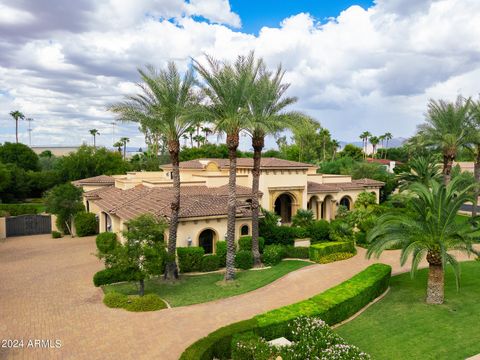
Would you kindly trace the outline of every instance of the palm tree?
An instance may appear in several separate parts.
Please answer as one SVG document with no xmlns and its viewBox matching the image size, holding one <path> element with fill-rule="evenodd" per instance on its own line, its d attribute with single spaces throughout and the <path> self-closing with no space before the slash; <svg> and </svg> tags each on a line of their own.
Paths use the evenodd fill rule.
<svg viewBox="0 0 480 360">
<path fill-rule="evenodd" d="M 110 109 L 119 115 L 120 120 L 127 121 L 146 122 L 161 134 L 165 136 L 172 166 L 172 176 L 174 195 L 170 205 L 171 211 L 169 226 L 168 249 L 168 259 L 164 277 L 170 279 L 178 279 L 178 272 L 175 258 L 181 194 L 179 163 L 180 140 L 196 120 L 195 115 L 198 110 L 200 98 L 194 91 L 195 79 L 192 71 L 187 71 L 182 78 L 174 62 L 169 62 L 167 68 L 159 71 L 149 65 L 145 71 L 139 70 L 142 82 L 139 86 L 142 90 L 140 94 L 128 97 L 127 101 L 114 106 Z"/>
<path fill-rule="evenodd" d="M 361 140 L 362 138 L 364 154 L 364 158 L 366 158 L 368 144 L 368 140 L 371 135 L 371 133 L 367 131 L 364 131 L 360 136 Z"/>
<path fill-rule="evenodd" d="M 441 181 L 441 169 L 437 164 L 438 162 L 434 155 L 428 155 L 426 156 L 421 156 L 414 158 L 409 162 L 407 171 L 402 172 L 398 174 L 397 178 L 399 181 L 400 186 L 400 190 L 406 190 L 411 184 L 415 183 L 419 183 L 423 184 L 427 186 L 433 181 Z"/>
<path fill-rule="evenodd" d="M 205 136 L 204 135 L 205 139 L 206 144 L 208 141 L 208 136 L 213 133 L 211 129 L 209 127 L 205 126 L 206 127 L 202 127 L 202 132 L 204 132 Z"/>
<path fill-rule="evenodd" d="M 127 143 L 131 140 L 127 137 L 123 137 L 119 140 L 122 144 L 123 146 L 123 158 L 125 161 L 126 157 L 126 151 Z"/>
<path fill-rule="evenodd" d="M 474 154 L 475 158 L 474 163 L 474 177 L 477 183 L 480 183 L 480 100 L 477 102 L 472 104 L 472 124 L 474 128 L 471 134 L 471 141 L 472 145 L 470 148 Z M 479 195 L 478 190 L 475 195 L 474 201 L 472 205 L 472 217 L 477 216 L 477 208 Z"/>
<path fill-rule="evenodd" d="M 322 142 L 323 160 L 324 162 L 326 159 L 326 145 L 328 141 L 329 141 L 331 136 L 329 130 L 325 128 L 323 128 L 319 131 L 319 135 L 320 137 Z"/>
<path fill-rule="evenodd" d="M 92 129 L 90 130 L 89 131 L 92 136 L 93 136 L 93 140 L 94 148 L 96 148 L 96 136 L 101 134 L 99 132 L 97 129 Z"/>
<path fill-rule="evenodd" d="M 340 144 L 338 140 L 334 139 L 333 138 L 331 142 L 333 150 L 332 155 L 332 160 L 334 160 L 337 153 L 338 149 L 340 146 Z"/>
<path fill-rule="evenodd" d="M 261 158 L 266 136 L 276 134 L 287 127 L 302 115 L 295 112 L 286 112 L 284 109 L 298 100 L 293 97 L 287 97 L 283 96 L 291 84 L 283 83 L 284 71 L 280 64 L 274 73 L 268 71 L 262 61 L 259 71 L 259 75 L 255 82 L 253 91 L 248 103 L 248 117 L 247 132 L 252 137 L 253 157 L 252 182 L 252 250 L 254 258 L 254 266 L 259 267 L 262 265 L 260 256 L 258 239 L 259 233 L 259 214 L 260 210 L 259 201 L 259 185 Z"/>
<path fill-rule="evenodd" d="M 393 136 L 390 132 L 388 132 L 384 134 L 383 137 L 385 139 L 386 143 L 384 154 L 385 154 L 385 159 L 387 159 L 387 155 L 388 149 L 389 141 L 392 140 Z"/>
<path fill-rule="evenodd" d="M 194 67 L 202 77 L 204 82 L 203 90 L 210 102 L 206 109 L 207 113 L 205 117 L 215 123 L 216 131 L 225 133 L 229 156 L 229 183 L 228 206 L 227 235 L 227 249 L 225 281 L 233 280 L 235 276 L 234 268 L 235 252 L 236 193 L 236 166 L 240 132 L 246 127 L 246 113 L 247 103 L 250 98 L 259 67 L 259 62 L 255 60 L 253 52 L 246 56 L 239 56 L 233 64 L 218 61 L 209 56 L 206 57 L 206 66 L 194 60 Z"/>
<path fill-rule="evenodd" d="M 119 153 L 122 154 L 123 142 L 119 141 L 116 142 L 112 145 L 115 147 L 116 147 Z"/>
<path fill-rule="evenodd" d="M 452 250 L 459 250 L 469 253 L 474 253 L 472 243 L 479 240 L 478 228 L 473 226 L 468 222 L 456 222 L 456 215 L 462 205 L 467 201 L 471 200 L 471 187 L 461 188 L 459 178 L 456 178 L 446 185 L 433 181 L 430 187 L 420 183 L 413 183 L 409 189 L 415 196 L 411 199 L 412 212 L 388 213 L 379 218 L 374 228 L 368 233 L 367 241 L 372 242 L 367 252 L 369 258 L 374 254 L 377 258 L 385 250 L 395 246 L 401 247 L 401 255 L 400 259 L 402 266 L 407 262 L 408 258 L 412 257 L 411 273 L 413 277 L 420 262 L 425 256 L 429 265 L 429 269 L 426 302 L 430 304 L 441 304 L 444 300 L 444 270 L 445 264 L 450 263 L 454 270 L 458 287 L 459 275 L 459 266 L 454 256 L 447 251 Z"/>
<path fill-rule="evenodd" d="M 470 118 L 471 99 L 465 99 L 459 96 L 455 102 L 451 102 L 430 100 L 426 117 L 426 122 L 418 127 L 418 134 L 424 140 L 424 144 L 440 150 L 443 156 L 443 178 L 445 185 L 451 180 L 451 170 L 459 149 L 467 144 L 469 140 Z"/>
<path fill-rule="evenodd" d="M 25 119 L 25 115 L 21 112 L 17 110 L 10 112 L 10 115 L 15 119 L 16 127 L 16 142 L 18 145 L 18 122 L 20 118 L 22 120 Z"/>
<path fill-rule="evenodd" d="M 372 157 L 374 157 L 375 158 L 377 146 L 379 143 L 379 137 L 375 136 L 371 136 L 370 138 L 370 142 L 372 145 Z"/>
</svg>

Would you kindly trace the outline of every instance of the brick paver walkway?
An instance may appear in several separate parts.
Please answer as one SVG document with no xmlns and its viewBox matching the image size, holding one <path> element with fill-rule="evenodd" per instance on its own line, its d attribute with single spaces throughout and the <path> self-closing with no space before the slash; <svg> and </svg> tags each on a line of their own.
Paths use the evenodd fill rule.
<svg viewBox="0 0 480 360">
<path fill-rule="evenodd" d="M 118 309 L 109 309 L 102 304 L 102 291 L 92 285 L 92 275 L 104 266 L 93 255 L 95 248 L 94 238 L 74 238 L 52 239 L 47 235 L 39 236 L 11 238 L 0 242 L 0 339 L 24 339 L 24 349 L 10 349 L 0 348 L 0 358 L 17 359 L 176 359 L 188 345 L 219 327 L 247 318 L 262 312 L 305 299 L 349 278 L 373 262 L 364 259 L 364 249 L 359 249 L 359 254 L 350 260 L 323 265 L 313 265 L 290 274 L 265 287 L 249 293 L 208 303 L 147 313 L 133 313 Z M 58 349 L 27 349 L 28 341 L 36 339 L 50 340 L 53 345 L 55 340 L 61 340 L 62 346 Z M 379 260 L 392 265 L 396 273 L 407 270 L 400 267 L 398 251 L 390 251 Z"/>
</svg>

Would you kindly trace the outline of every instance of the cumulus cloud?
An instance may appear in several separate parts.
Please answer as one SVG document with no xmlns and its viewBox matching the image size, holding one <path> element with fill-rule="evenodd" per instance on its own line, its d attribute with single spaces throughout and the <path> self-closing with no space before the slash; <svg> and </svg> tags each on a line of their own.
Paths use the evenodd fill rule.
<svg viewBox="0 0 480 360">
<path fill-rule="evenodd" d="M 99 142 L 110 145 L 112 115 L 105 110 L 108 104 L 121 100 L 123 95 L 135 91 L 136 69 L 148 63 L 161 67 L 171 60 L 175 60 L 183 71 L 188 68 L 191 57 L 200 58 L 206 53 L 221 58 L 232 59 L 253 49 L 272 67 L 282 63 L 291 86 L 288 93 L 300 98 L 296 108 L 314 116 L 324 125 L 330 128 L 335 137 L 342 140 L 356 140 L 360 132 L 368 130 L 374 133 L 392 132 L 395 136 L 410 136 L 422 118 L 429 97 L 454 99 L 458 93 L 476 97 L 480 90 L 480 3 L 476 0 L 377 0 L 371 8 L 351 6 L 336 17 L 320 22 L 307 13 L 293 14 L 275 27 L 263 27 L 257 36 L 241 32 L 241 18 L 232 11 L 228 0 L 139 0 L 134 2 L 81 0 L 74 2 L 35 0 L 2 0 L 0 14 L 0 113 L 7 114 L 10 110 L 18 108 L 35 119 L 34 141 L 39 144 L 52 143 L 77 144 L 83 139 L 89 140 L 88 129 L 95 127 L 101 131 Z M 121 125 L 117 128 L 141 144 L 141 136 L 134 125 Z M 13 139 L 12 125 L 2 121 L 0 125 L 2 140 Z M 27 137 L 24 124 L 21 136 Z"/>
</svg>

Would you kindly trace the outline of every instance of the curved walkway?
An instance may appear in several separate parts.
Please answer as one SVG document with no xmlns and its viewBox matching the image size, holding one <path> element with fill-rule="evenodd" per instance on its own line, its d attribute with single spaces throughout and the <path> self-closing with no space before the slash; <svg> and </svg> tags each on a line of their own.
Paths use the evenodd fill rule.
<svg viewBox="0 0 480 360">
<path fill-rule="evenodd" d="M 365 249 L 359 249 L 359 255 L 345 261 L 322 265 L 312 265 L 289 274 L 269 285 L 249 293 L 208 303 L 147 313 L 133 313 L 118 309 L 109 309 L 102 304 L 103 292 L 92 285 L 92 275 L 104 266 L 94 257 L 95 247 L 94 238 L 73 238 L 51 239 L 49 235 L 12 238 L 0 242 L 0 339 L 24 339 L 23 349 L 10 349 L 0 348 L 0 359 L 159 359 L 164 360 L 177 359 L 188 345 L 218 328 L 227 324 L 249 318 L 263 312 L 308 298 L 349 278 L 371 264 L 378 261 L 392 265 L 394 273 L 407 271 L 408 267 L 400 267 L 398 251 L 388 251 L 378 260 L 365 260 Z M 54 345 L 55 340 L 61 340 L 61 348 L 27 348 L 28 340 L 49 340 Z"/>
</svg>

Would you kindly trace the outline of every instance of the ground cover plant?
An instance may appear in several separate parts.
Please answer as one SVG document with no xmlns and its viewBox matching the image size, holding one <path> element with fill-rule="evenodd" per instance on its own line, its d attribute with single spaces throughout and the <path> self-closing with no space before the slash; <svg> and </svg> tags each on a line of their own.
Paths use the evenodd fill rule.
<svg viewBox="0 0 480 360">
<path fill-rule="evenodd" d="M 158 295 L 169 303 L 172 307 L 188 305 L 210 301 L 237 295 L 254 290 L 266 285 L 291 272 L 310 265 L 308 262 L 296 260 L 281 261 L 281 263 L 271 268 L 259 271 L 239 271 L 235 281 L 230 284 L 223 281 L 224 273 L 216 273 L 200 275 L 184 275 L 176 282 L 165 281 L 160 277 L 153 278 L 145 280 L 145 294 L 153 293 Z M 127 295 L 137 294 L 137 287 L 135 283 L 120 283 L 104 286 L 105 293 L 116 292 Z"/>
<path fill-rule="evenodd" d="M 407 360 L 412 359 L 443 359 L 460 360 L 480 353 L 480 336 L 478 332 L 478 325 L 480 321 L 480 313 L 477 309 L 480 296 L 480 261 L 474 261 L 460 263 L 462 278 L 460 289 L 456 289 L 454 274 L 450 266 L 446 269 L 445 278 L 445 294 L 447 299 L 443 305 L 433 306 L 425 304 L 425 285 L 427 281 L 428 269 L 418 270 L 417 277 L 413 281 L 408 273 L 392 277 L 390 284 L 390 291 L 382 300 L 373 305 L 358 317 L 350 322 L 338 328 L 336 332 L 350 343 L 355 345 L 367 352 L 375 359 Z"/>
</svg>

